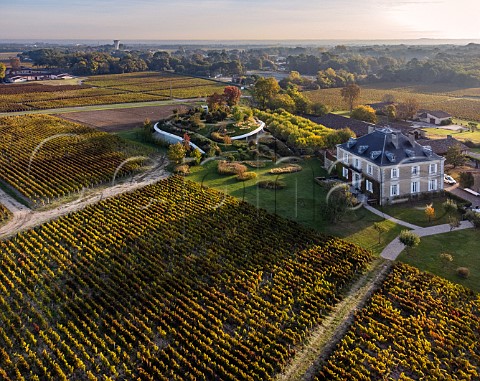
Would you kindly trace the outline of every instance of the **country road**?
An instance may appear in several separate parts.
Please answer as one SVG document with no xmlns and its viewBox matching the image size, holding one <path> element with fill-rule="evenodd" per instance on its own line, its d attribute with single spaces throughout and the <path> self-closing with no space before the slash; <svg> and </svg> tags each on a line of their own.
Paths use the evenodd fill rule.
<svg viewBox="0 0 480 381">
<path fill-rule="evenodd" d="M 24 206 L 0 189 L 0 202 L 4 205 L 11 211 L 13 215 L 6 224 L 0 227 L 0 239 L 4 239 L 17 233 L 34 227 L 59 217 L 85 208 L 86 206 L 117 195 L 135 190 L 158 181 L 170 175 L 165 169 L 167 162 L 164 157 L 158 157 L 148 170 L 137 175 L 130 179 L 126 179 L 117 184 L 103 189 L 97 188 L 85 193 L 85 194 L 80 193 L 78 199 L 61 205 L 52 209 L 35 211 Z"/>
</svg>

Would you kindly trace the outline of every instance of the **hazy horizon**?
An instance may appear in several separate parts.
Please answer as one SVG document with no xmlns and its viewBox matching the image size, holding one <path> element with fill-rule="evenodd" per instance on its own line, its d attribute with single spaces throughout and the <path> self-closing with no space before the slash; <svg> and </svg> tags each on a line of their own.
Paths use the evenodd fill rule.
<svg viewBox="0 0 480 381">
<path fill-rule="evenodd" d="M 261 0 L 254 2 L 250 0 L 179 0 L 172 2 L 157 0 L 140 0 L 136 2 L 104 0 L 90 0 L 65 2 L 57 0 L 18 0 L 2 5 L 3 40 L 81 40 L 110 40 L 185 41 L 212 41 L 323 40 L 404 40 L 427 39 L 480 40 L 480 32 L 477 27 L 476 20 L 480 7 L 475 0 L 365 0 L 361 2 L 350 0 L 299 0 L 295 2 L 284 0 Z"/>
</svg>

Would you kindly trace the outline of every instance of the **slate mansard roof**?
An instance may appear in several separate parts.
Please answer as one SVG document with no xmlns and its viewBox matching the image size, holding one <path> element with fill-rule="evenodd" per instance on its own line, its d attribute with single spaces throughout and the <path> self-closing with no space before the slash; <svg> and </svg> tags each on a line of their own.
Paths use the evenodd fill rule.
<svg viewBox="0 0 480 381">
<path fill-rule="evenodd" d="M 438 160 L 444 160 L 444 158 L 434 153 L 430 147 L 421 145 L 404 135 L 399 131 L 388 128 L 382 128 L 356 139 L 351 139 L 347 142 L 337 146 L 349 152 L 353 155 L 360 157 L 379 166 L 389 166 L 401 164 L 426 162 Z"/>
</svg>

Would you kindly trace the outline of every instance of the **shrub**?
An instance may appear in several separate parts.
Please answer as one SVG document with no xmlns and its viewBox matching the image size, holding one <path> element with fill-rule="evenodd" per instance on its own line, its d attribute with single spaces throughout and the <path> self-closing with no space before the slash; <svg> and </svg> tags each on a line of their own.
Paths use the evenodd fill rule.
<svg viewBox="0 0 480 381">
<path fill-rule="evenodd" d="M 257 175 L 255 172 L 251 172 L 252 171 L 248 172 L 242 172 L 237 175 L 236 179 L 239 181 L 245 181 L 249 180 L 254 179 L 258 176 Z"/>
<path fill-rule="evenodd" d="M 174 173 L 182 175 L 184 175 L 184 176 L 190 173 L 190 168 L 188 164 L 180 164 L 182 165 L 177 165 L 174 169 Z"/>
<path fill-rule="evenodd" d="M 266 189 L 270 189 L 274 190 L 275 189 L 284 189 L 286 186 L 287 185 L 283 182 L 279 180 L 275 181 L 269 180 L 262 180 L 264 181 L 260 181 L 256 184 L 261 188 Z"/>
<path fill-rule="evenodd" d="M 465 201 L 464 199 L 452 193 L 448 193 L 448 198 L 453 200 L 457 202 L 457 207 L 458 205 L 459 210 L 462 209 L 462 205 L 464 207 L 468 207 L 472 205 L 472 203 L 470 202 Z"/>
<path fill-rule="evenodd" d="M 461 278 L 465 279 L 469 277 L 470 273 L 470 270 L 466 267 L 458 267 L 456 270 L 457 275 Z"/>
<path fill-rule="evenodd" d="M 470 172 L 461 172 L 459 181 L 462 188 L 469 188 L 474 185 L 474 177 L 472 173 Z"/>
<path fill-rule="evenodd" d="M 420 237 L 416 234 L 411 231 L 406 230 L 402 230 L 399 236 L 399 241 L 403 244 L 405 245 L 407 252 L 412 248 L 417 246 L 420 242 Z"/>
<path fill-rule="evenodd" d="M 243 172 L 247 171 L 247 167 L 244 165 L 237 162 L 218 161 L 218 165 L 217 170 L 219 174 L 224 175 L 238 175 Z"/>
<path fill-rule="evenodd" d="M 480 228 L 480 213 L 475 212 L 471 210 L 468 210 L 465 214 L 465 219 L 466 219 L 472 223 L 475 228 Z"/>
<path fill-rule="evenodd" d="M 214 141 L 222 143 L 227 144 L 227 145 L 232 144 L 232 140 L 230 136 L 226 135 L 223 135 L 218 132 L 212 132 L 210 135 L 210 136 Z"/>
<path fill-rule="evenodd" d="M 274 168 L 273 168 L 268 172 L 271 174 L 278 174 L 291 173 L 298 172 L 302 170 L 302 168 L 300 165 L 296 164 L 290 164 L 285 166 Z"/>
<path fill-rule="evenodd" d="M 245 164 L 253 168 L 264 168 L 266 165 L 266 163 L 262 161 L 246 161 Z"/>
<path fill-rule="evenodd" d="M 375 113 L 375 111 L 372 107 L 363 105 L 360 105 L 353 110 L 350 116 L 354 119 L 365 121 L 371 123 L 377 123 L 377 117 Z"/>
</svg>

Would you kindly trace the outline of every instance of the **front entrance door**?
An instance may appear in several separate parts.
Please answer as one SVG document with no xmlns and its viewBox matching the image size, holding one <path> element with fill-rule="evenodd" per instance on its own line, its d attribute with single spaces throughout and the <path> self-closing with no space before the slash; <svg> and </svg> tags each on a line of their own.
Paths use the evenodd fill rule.
<svg viewBox="0 0 480 381">
<path fill-rule="evenodd" d="M 357 189 L 361 189 L 361 178 L 360 174 L 356 173 L 354 173 L 353 176 L 353 184 L 352 182 L 353 187 Z"/>
</svg>

